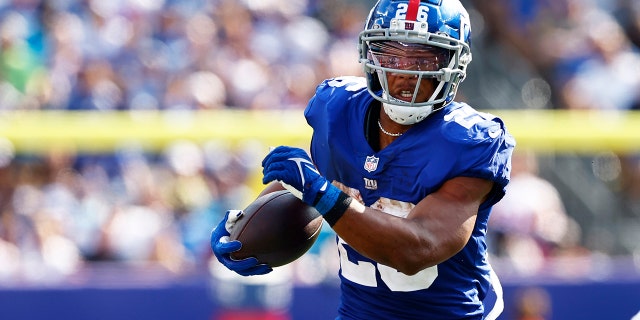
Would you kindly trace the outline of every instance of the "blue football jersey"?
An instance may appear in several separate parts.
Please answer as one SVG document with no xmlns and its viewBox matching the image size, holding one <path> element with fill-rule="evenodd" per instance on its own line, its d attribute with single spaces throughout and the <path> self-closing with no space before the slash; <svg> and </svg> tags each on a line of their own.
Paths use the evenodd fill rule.
<svg viewBox="0 0 640 320">
<path fill-rule="evenodd" d="M 404 218 L 416 204 L 450 179 L 461 176 L 482 178 L 495 182 L 489 198 L 480 206 L 472 236 L 464 248 L 449 260 L 410 276 L 364 257 L 339 238 L 340 272 L 342 294 L 339 312 L 341 319 L 481 319 L 483 312 L 482 302 L 491 286 L 491 269 L 487 259 L 486 230 L 491 207 L 503 197 L 510 173 L 510 161 L 515 142 L 500 119 L 487 113 L 478 112 L 466 104 L 453 102 L 415 125 L 383 150 L 375 152 L 365 138 L 365 117 L 373 99 L 367 91 L 365 79 L 358 77 L 341 77 L 323 81 L 305 110 L 306 120 L 313 130 L 310 152 L 319 172 L 354 198 L 373 208 Z"/>
</svg>

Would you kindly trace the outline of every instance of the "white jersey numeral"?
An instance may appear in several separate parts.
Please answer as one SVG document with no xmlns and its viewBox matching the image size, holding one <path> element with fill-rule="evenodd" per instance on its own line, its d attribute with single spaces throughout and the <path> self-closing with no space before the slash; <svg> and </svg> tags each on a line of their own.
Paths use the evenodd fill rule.
<svg viewBox="0 0 640 320">
<path fill-rule="evenodd" d="M 349 261 L 347 252 L 344 246 L 345 242 L 339 238 L 339 242 L 338 246 L 341 266 L 341 271 L 343 276 L 351 281 L 364 286 L 372 287 L 376 287 L 377 283 L 375 273 L 376 268 L 374 264 L 364 261 L 353 262 Z"/>
<path fill-rule="evenodd" d="M 444 121 L 449 121 L 453 119 L 454 121 L 462 126 L 467 129 L 469 129 L 479 122 L 486 120 L 478 113 L 474 112 L 469 108 L 464 107 L 460 108 L 454 110 L 448 114 L 444 116 Z"/>
<path fill-rule="evenodd" d="M 403 274 L 392 268 L 381 264 L 376 265 L 370 262 L 364 261 L 360 261 L 354 262 L 349 259 L 347 251 L 344 247 L 348 244 L 338 237 L 338 247 L 340 258 L 342 276 L 355 283 L 365 286 L 372 287 L 376 287 L 378 284 L 376 280 L 376 269 L 377 269 L 383 282 L 393 291 L 398 291 L 407 292 L 421 290 L 429 288 L 438 276 L 438 272 L 437 265 L 423 270 L 416 274 L 411 276 Z"/>
<path fill-rule="evenodd" d="M 339 87 L 345 87 L 346 91 L 354 92 L 366 87 L 367 85 L 365 79 L 360 77 L 346 76 L 337 77 L 329 81 L 328 84 L 329 86 L 338 88 Z"/>
</svg>

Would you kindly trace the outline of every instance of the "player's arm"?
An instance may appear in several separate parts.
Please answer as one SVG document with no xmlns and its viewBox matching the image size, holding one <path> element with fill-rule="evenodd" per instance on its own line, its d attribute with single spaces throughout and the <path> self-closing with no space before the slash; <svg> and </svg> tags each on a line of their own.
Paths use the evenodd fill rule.
<svg viewBox="0 0 640 320">
<path fill-rule="evenodd" d="M 474 227 L 479 206 L 485 200 L 493 185 L 491 181 L 476 178 L 458 177 L 448 181 L 436 192 L 428 196 L 416 205 L 406 218 L 399 218 L 365 206 L 353 200 L 346 210 L 333 226 L 334 231 L 352 247 L 363 255 L 406 274 L 411 275 L 448 259 L 461 250 L 469 240 Z"/>
<path fill-rule="evenodd" d="M 362 254 L 378 262 L 410 275 L 448 259 L 462 249 L 471 236 L 479 206 L 486 198 L 492 187 L 492 181 L 474 178 L 460 177 L 449 180 L 436 192 L 431 194 L 416 205 L 407 218 L 399 218 L 365 206 L 350 197 L 320 175 L 307 154 L 299 148 L 279 147 L 269 153 L 263 161 L 263 183 L 282 181 L 300 191 L 304 202 L 315 207 L 341 238 Z"/>
</svg>

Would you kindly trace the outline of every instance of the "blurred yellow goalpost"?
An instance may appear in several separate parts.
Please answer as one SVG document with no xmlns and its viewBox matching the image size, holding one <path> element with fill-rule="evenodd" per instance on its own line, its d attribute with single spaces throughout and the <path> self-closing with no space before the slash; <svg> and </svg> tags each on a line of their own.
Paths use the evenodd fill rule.
<svg viewBox="0 0 640 320">
<path fill-rule="evenodd" d="M 41 153 L 53 149 L 68 149 L 80 152 L 93 153 L 108 152 L 131 143 L 152 152 L 161 150 L 175 140 L 190 140 L 197 143 L 213 140 L 223 140 L 232 144 L 250 140 L 257 140 L 267 145 L 307 145 L 311 132 L 303 117 L 303 110 L 269 111 L 223 110 L 206 111 L 129 111 L 117 112 L 83 111 L 76 112 L 62 111 L 21 111 L 0 113 L 0 137 L 5 138 L 12 143 L 16 153 Z M 620 153 L 640 152 L 640 112 L 541 110 L 487 110 L 491 113 L 501 117 L 518 142 L 518 148 L 541 152 L 570 152 L 590 154 L 605 151 Z"/>
</svg>

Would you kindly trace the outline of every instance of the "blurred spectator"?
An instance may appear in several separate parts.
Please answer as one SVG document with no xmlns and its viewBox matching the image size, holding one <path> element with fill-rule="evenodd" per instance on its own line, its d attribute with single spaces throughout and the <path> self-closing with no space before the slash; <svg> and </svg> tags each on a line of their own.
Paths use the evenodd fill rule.
<svg viewBox="0 0 640 320">
<path fill-rule="evenodd" d="M 617 16 L 631 41 L 636 47 L 640 48 L 640 4 L 638 1 L 630 0 L 617 0 L 618 7 L 614 11 L 615 15 Z"/>
<path fill-rule="evenodd" d="M 622 25 L 614 17 L 613 12 L 618 8 L 609 2 L 592 0 L 532 1 L 510 0 L 498 1 L 472 1 L 473 5 L 483 15 L 487 36 L 490 42 L 501 44 L 504 50 L 517 53 L 527 61 L 536 73 L 552 87 L 552 106 L 558 108 L 620 109 L 624 110 L 634 108 L 640 100 L 640 77 L 637 73 L 628 71 L 638 69 L 639 59 L 638 47 L 629 40 L 624 32 L 625 28 L 633 36 L 634 25 L 637 25 L 637 5 L 621 0 L 619 6 L 628 10 Z M 605 86 L 609 90 L 602 90 Z"/>
<path fill-rule="evenodd" d="M 545 289 L 534 287 L 526 287 L 521 289 L 516 296 L 517 299 L 514 320 L 543 320 L 550 319 L 551 313 L 551 299 L 548 293 Z"/>
<path fill-rule="evenodd" d="M 563 203 L 559 193 L 553 185 L 538 175 L 538 168 L 537 161 L 533 153 L 521 150 L 514 153 L 512 161 L 511 181 L 507 187 L 507 194 L 493 209 L 490 221 L 490 251 L 497 257 L 502 258 L 518 272 L 526 274 L 531 274 L 540 270 L 544 265 L 547 258 L 569 254 L 580 248 L 580 227 L 565 211 Z"/>
<path fill-rule="evenodd" d="M 640 52 L 634 47 L 617 21 L 609 14 L 595 7 L 594 7 L 584 10 L 576 28 L 582 31 L 581 37 L 589 54 L 569 76 L 561 89 L 563 101 L 567 109 L 575 109 L 629 110 L 635 107 L 640 101 L 640 75 L 630 70 L 640 70 Z"/>
<path fill-rule="evenodd" d="M 553 88 L 557 87 L 557 74 L 562 60 L 578 57 L 580 49 L 574 40 L 566 30 L 571 23 L 570 14 L 570 0 L 553 1 L 541 0 L 503 0 L 493 1 L 469 0 L 480 15 L 480 28 L 485 38 L 484 40 L 493 51 L 502 51 L 506 59 L 502 59 L 501 64 L 508 64 L 509 72 L 519 72 L 531 70 L 532 77 L 540 77 L 545 83 Z M 552 89 L 551 106 L 558 105 L 557 92 Z M 524 58 L 524 60 L 518 60 L 514 64 L 513 56 Z"/>
</svg>

